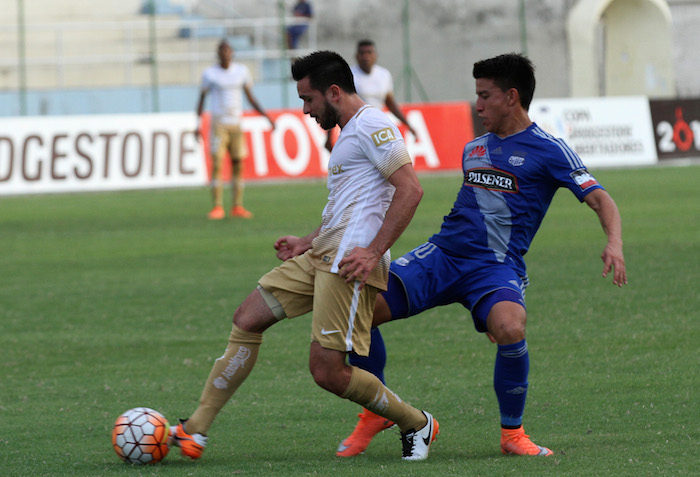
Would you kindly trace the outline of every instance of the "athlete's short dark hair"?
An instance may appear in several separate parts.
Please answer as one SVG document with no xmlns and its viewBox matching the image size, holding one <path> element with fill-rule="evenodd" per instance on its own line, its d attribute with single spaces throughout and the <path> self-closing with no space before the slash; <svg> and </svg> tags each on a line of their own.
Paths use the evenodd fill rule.
<svg viewBox="0 0 700 477">
<path fill-rule="evenodd" d="M 375 44 L 373 40 L 369 39 L 363 39 L 358 41 L 356 49 L 358 50 L 363 47 L 368 46 L 375 47 Z"/>
<path fill-rule="evenodd" d="M 473 77 L 476 79 L 483 78 L 492 79 L 497 86 L 504 91 L 514 88 L 518 91 L 521 104 L 525 110 L 528 110 L 534 94 L 536 83 L 533 63 L 526 57 L 516 53 L 508 53 L 474 63 L 473 70 Z"/>
<path fill-rule="evenodd" d="M 337 53 L 330 51 L 316 51 L 304 57 L 299 58 L 293 62 L 291 68 L 292 76 L 295 81 L 299 81 L 308 76 L 311 88 L 318 90 L 324 93 L 330 86 L 334 84 L 338 86 L 344 91 L 348 93 L 356 93 L 353 79 L 353 75 L 347 62 Z"/>
</svg>

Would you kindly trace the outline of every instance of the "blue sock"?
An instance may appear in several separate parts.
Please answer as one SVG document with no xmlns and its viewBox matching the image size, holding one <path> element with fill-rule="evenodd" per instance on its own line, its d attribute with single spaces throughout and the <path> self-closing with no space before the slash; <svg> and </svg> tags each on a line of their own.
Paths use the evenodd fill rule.
<svg viewBox="0 0 700 477">
<path fill-rule="evenodd" d="M 353 352 L 349 353 L 349 361 L 350 365 L 358 367 L 375 375 L 385 384 L 384 374 L 384 370 L 387 358 L 385 345 L 381 334 L 378 328 L 374 327 L 371 330 L 371 342 L 369 356 L 366 357 L 360 356 Z"/>
<path fill-rule="evenodd" d="M 501 419 L 501 425 L 511 427 L 521 425 L 525 404 L 528 384 L 529 356 L 526 341 L 523 340 L 517 343 L 506 345 L 499 345 L 495 364 L 494 379 L 494 387 L 499 404 Z"/>
</svg>

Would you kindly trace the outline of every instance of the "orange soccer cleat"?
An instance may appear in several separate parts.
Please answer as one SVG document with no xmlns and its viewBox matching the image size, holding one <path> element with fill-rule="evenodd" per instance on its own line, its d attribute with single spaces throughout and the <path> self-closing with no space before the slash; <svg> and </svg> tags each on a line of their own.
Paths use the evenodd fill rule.
<svg viewBox="0 0 700 477">
<path fill-rule="evenodd" d="M 182 455 L 194 460 L 201 458 L 202 455 L 207 443 L 207 437 L 197 433 L 191 435 L 186 432 L 184 428 L 185 420 L 181 420 L 177 426 L 172 426 L 170 430 L 170 445 L 180 447 Z"/>
<path fill-rule="evenodd" d="M 249 219 L 253 217 L 253 214 L 242 206 L 240 205 L 236 205 L 238 206 L 234 206 L 231 210 L 231 216 L 236 217 L 242 218 Z"/>
<path fill-rule="evenodd" d="M 368 446 L 373 437 L 380 432 L 393 426 L 393 422 L 382 417 L 364 408 L 363 412 L 358 415 L 360 419 L 352 433 L 346 439 L 342 441 L 337 450 L 336 455 L 342 457 L 351 457 L 363 453 Z"/>
<path fill-rule="evenodd" d="M 525 434 L 522 426 L 517 429 L 501 429 L 501 449 L 503 454 L 542 456 L 550 456 L 554 453 L 550 449 L 537 445 L 530 440 L 529 436 Z"/>
<path fill-rule="evenodd" d="M 215 206 L 208 214 L 208 218 L 212 220 L 219 220 L 224 218 L 225 214 L 224 210 L 222 206 Z"/>
</svg>

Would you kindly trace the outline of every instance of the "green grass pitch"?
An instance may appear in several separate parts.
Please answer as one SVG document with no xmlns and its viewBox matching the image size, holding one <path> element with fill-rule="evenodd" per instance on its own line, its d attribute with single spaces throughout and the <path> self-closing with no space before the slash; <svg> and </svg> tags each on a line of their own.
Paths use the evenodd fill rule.
<svg viewBox="0 0 700 477">
<path fill-rule="evenodd" d="M 612 476 L 698 475 L 700 363 L 699 359 L 700 209 L 700 166 L 593 171 L 617 202 L 622 213 L 629 285 L 620 290 L 601 277 L 604 237 L 595 214 L 566 191 L 559 191 L 527 258 L 530 277 L 528 339 L 531 356 L 530 389 L 525 417 L 526 432 L 556 453 L 550 459 L 500 456 L 497 406 L 491 383 L 495 346 L 474 330 L 468 313 L 459 306 L 444 307 L 382 327 L 389 352 L 387 382 L 402 398 L 435 414 L 442 430 L 427 462 L 402 463 L 398 435 L 393 430 L 380 433 L 364 455 L 349 460 L 334 457 L 337 443 L 354 428 L 358 407 L 318 389 L 308 372 L 309 318 L 280 323 L 267 332 L 255 371 L 216 420 L 204 458 L 194 463 L 173 452 L 162 463 L 148 468 L 121 464 L 110 447 L 110 431 L 115 418 L 129 407 L 148 406 L 163 412 L 171 423 L 193 411 L 213 360 L 223 353 L 234 309 L 266 271 L 277 264 L 271 243 L 282 234 L 304 235 L 318 225 L 326 194 L 323 181 L 248 186 L 245 205 L 256 214 L 253 220 L 206 221 L 210 198 L 205 188 L 1 198 L 0 213 L 0 474 L 7 476 L 148 475 L 189 476 L 384 476 L 453 475 Z M 434 234 L 456 197 L 461 177 L 457 174 L 420 176 L 426 193 L 413 223 L 392 250 L 396 258 Z"/>
</svg>

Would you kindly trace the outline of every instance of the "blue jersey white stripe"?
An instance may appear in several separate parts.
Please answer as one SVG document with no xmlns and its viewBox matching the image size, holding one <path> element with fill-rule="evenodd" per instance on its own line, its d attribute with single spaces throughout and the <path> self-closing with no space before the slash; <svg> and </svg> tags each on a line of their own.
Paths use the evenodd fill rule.
<svg viewBox="0 0 700 477">
<path fill-rule="evenodd" d="M 452 210 L 445 218 L 439 233 L 429 239 L 447 253 L 456 256 L 508 264 L 516 269 L 521 277 L 526 275 L 524 257 L 558 188 L 565 187 L 572 191 L 580 201 L 591 191 L 601 187 L 588 172 L 580 158 L 563 140 L 552 136 L 533 123 L 527 129 L 504 139 L 490 133 L 475 139 L 466 145 L 463 154 L 464 181 Z"/>
<path fill-rule="evenodd" d="M 538 127 L 533 128 L 533 134 L 543 138 L 551 141 L 558 145 L 562 151 L 569 162 L 572 169 L 576 169 L 583 168 L 584 166 L 580 158 L 570 147 L 564 140 L 560 138 L 556 138 L 550 134 Z"/>
</svg>

